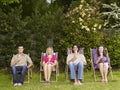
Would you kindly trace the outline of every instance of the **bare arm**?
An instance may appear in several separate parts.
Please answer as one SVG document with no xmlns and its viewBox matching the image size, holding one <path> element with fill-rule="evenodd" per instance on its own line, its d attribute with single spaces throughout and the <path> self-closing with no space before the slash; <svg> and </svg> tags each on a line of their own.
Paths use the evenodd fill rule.
<svg viewBox="0 0 120 90">
<path fill-rule="evenodd" d="M 100 55 L 96 61 L 96 65 L 97 64 L 101 61 L 102 57 Z"/>
</svg>

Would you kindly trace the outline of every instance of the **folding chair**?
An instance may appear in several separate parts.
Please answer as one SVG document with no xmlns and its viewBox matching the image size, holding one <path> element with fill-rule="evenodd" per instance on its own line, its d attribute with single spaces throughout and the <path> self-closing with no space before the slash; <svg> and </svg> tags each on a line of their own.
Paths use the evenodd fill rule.
<svg viewBox="0 0 120 90">
<path fill-rule="evenodd" d="M 65 70 L 66 76 L 66 81 L 68 81 L 68 77 L 69 69 L 68 65 L 66 64 Z M 67 48 L 67 55 L 72 54 L 72 48 Z M 78 52 L 81 54 L 84 54 L 84 48 L 80 48 Z M 76 69 L 76 71 L 77 71 L 77 70 Z M 84 79 L 84 76 L 83 77 Z"/>
<path fill-rule="evenodd" d="M 33 66 L 29 68 L 28 67 L 27 73 L 25 76 L 25 78 L 27 74 L 27 81 L 26 79 L 24 82 L 25 83 L 30 83 L 30 79 L 32 78 L 32 70 Z M 21 71 L 17 71 L 18 74 L 21 74 Z M 13 78 L 12 76 L 12 80 L 13 82 Z M 29 55 L 28 53 L 27 55 Z M 14 54 L 13 55 L 14 57 Z"/>
<path fill-rule="evenodd" d="M 40 82 L 44 82 L 44 70 L 43 70 L 43 64 L 42 64 L 43 63 L 42 60 L 44 56 L 46 56 L 46 53 L 41 53 L 41 61 L 40 61 Z M 51 80 L 51 82 L 57 82 L 58 81 L 58 76 L 59 76 L 59 64 L 58 64 L 58 60 L 57 60 L 57 63 L 54 69 L 52 70 L 51 76 L 54 74 L 55 74 L 55 80 Z M 54 55 L 56 55 L 58 57 L 58 52 L 54 52 Z M 58 58 L 57 59 L 58 59 Z"/>
<path fill-rule="evenodd" d="M 96 70 L 99 70 L 98 65 L 94 62 L 96 62 L 94 58 L 95 54 L 97 54 L 97 49 L 90 49 L 91 55 L 91 69 L 93 73 L 94 79 L 94 81 L 97 81 L 96 76 Z M 112 68 L 109 62 L 108 73 L 109 75 L 109 72 L 112 80 L 113 80 Z M 108 55 L 107 47 L 106 50 L 106 51 Z"/>
</svg>

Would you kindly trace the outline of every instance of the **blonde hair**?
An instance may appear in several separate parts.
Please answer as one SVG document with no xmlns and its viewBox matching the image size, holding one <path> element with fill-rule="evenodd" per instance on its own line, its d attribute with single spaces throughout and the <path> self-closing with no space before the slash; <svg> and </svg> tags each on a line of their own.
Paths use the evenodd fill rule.
<svg viewBox="0 0 120 90">
<path fill-rule="evenodd" d="M 52 55 L 54 52 L 53 47 L 49 47 L 46 49 L 46 53 L 48 56 L 48 49 L 51 49 L 52 51 Z"/>
</svg>

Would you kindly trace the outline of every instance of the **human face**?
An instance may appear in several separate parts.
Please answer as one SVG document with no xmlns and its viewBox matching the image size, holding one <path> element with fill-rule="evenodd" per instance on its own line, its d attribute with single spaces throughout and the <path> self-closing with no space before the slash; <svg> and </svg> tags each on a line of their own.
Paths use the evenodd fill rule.
<svg viewBox="0 0 120 90">
<path fill-rule="evenodd" d="M 21 53 L 23 53 L 24 49 L 23 46 L 19 46 L 18 48 L 18 52 Z"/>
<path fill-rule="evenodd" d="M 73 51 L 76 52 L 78 51 L 78 48 L 75 44 L 73 47 Z"/>
<path fill-rule="evenodd" d="M 104 48 L 102 47 L 104 46 L 100 46 L 99 49 L 99 53 L 103 53 Z"/>
<path fill-rule="evenodd" d="M 53 52 L 54 51 L 50 48 L 48 48 L 47 51 L 48 55 L 51 55 Z"/>
</svg>

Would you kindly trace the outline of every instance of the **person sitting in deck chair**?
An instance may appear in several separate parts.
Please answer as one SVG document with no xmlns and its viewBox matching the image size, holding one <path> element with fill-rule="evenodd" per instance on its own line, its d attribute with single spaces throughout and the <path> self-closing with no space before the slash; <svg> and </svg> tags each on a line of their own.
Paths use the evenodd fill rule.
<svg viewBox="0 0 120 90">
<path fill-rule="evenodd" d="M 48 83 L 50 83 L 50 78 L 52 70 L 56 68 L 55 67 L 57 63 L 57 57 L 58 56 L 54 55 L 53 47 L 48 47 L 46 50 L 46 55 L 42 58 L 42 62 L 44 71 L 45 82 Z"/>
<path fill-rule="evenodd" d="M 100 46 L 97 48 L 97 52 L 95 56 L 94 54 L 94 59 L 96 63 L 97 64 L 100 71 L 102 77 L 101 82 L 108 82 L 107 76 L 108 72 L 108 68 L 109 66 L 110 60 L 104 47 L 103 46 Z"/>
<path fill-rule="evenodd" d="M 80 54 L 78 53 L 79 49 L 78 51 L 78 46 L 77 45 L 73 45 L 72 49 L 73 51 L 73 53 L 72 54 L 68 54 L 67 59 L 67 63 L 70 69 L 70 75 L 72 80 L 74 80 L 74 85 L 81 85 L 82 84 L 80 80 L 84 79 L 83 78 L 83 74 L 84 64 L 86 64 L 86 62 L 85 58 L 83 54 Z M 78 71 L 78 77 L 76 77 L 76 67 Z"/>
<path fill-rule="evenodd" d="M 11 62 L 11 66 L 13 75 L 13 80 L 14 86 L 19 86 L 23 85 L 24 81 L 24 78 L 28 68 L 30 68 L 33 64 L 32 60 L 31 59 L 28 55 L 23 53 L 24 49 L 23 45 L 19 45 L 18 48 L 18 53 L 19 54 L 13 55 Z M 18 77 L 18 72 L 20 72 L 20 80 Z"/>
</svg>

